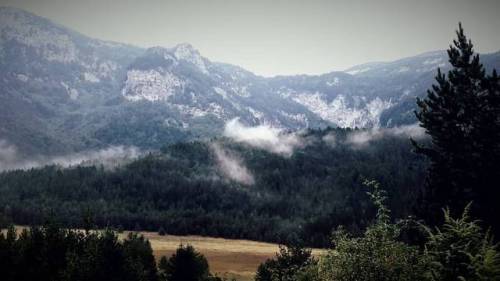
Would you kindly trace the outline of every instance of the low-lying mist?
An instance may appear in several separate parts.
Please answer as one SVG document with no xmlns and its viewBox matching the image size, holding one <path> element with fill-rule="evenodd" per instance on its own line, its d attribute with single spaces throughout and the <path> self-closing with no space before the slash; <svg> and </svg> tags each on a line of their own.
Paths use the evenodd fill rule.
<svg viewBox="0 0 500 281">
<path fill-rule="evenodd" d="M 112 146 L 103 149 L 83 151 L 65 155 L 55 156 L 45 156 L 39 155 L 28 158 L 22 157 L 15 145 L 11 144 L 5 140 L 0 140 L 0 171 L 4 171 L 22 169 L 27 169 L 45 166 L 46 165 L 56 165 L 64 167 L 69 167 L 79 165 L 89 166 L 94 165 L 102 165 L 106 168 L 113 168 L 127 163 L 141 156 L 144 153 L 136 147 Z"/>
<path fill-rule="evenodd" d="M 255 181 L 253 176 L 244 164 L 242 159 L 237 155 L 233 152 L 227 150 L 223 148 L 218 143 L 212 143 L 211 147 L 216 157 L 218 167 L 223 174 L 228 178 L 242 184 L 247 185 L 252 185 Z"/>
<path fill-rule="evenodd" d="M 286 156 L 291 156 L 296 148 L 305 146 L 304 140 L 300 137 L 298 133 L 286 133 L 281 129 L 269 126 L 270 125 L 260 125 L 253 127 L 247 126 L 241 123 L 238 118 L 235 118 L 226 123 L 224 131 L 224 136 L 232 139 L 237 142 L 245 143 L 251 146 L 265 150 L 274 153 L 280 154 Z"/>
<path fill-rule="evenodd" d="M 251 146 L 288 157 L 292 155 L 297 148 L 303 148 L 312 143 L 310 138 L 304 136 L 303 131 L 295 132 L 286 132 L 279 128 L 272 127 L 268 125 L 260 125 L 253 127 L 242 124 L 237 117 L 226 123 L 224 131 L 225 136 L 237 142 L 244 143 Z M 321 140 L 333 147 L 340 144 L 346 145 L 353 149 L 360 149 L 368 147 L 371 142 L 387 137 L 411 138 L 417 140 L 425 138 L 427 136 L 424 129 L 416 123 L 409 125 L 403 125 L 398 127 L 388 128 L 376 128 L 356 130 L 349 132 L 344 140 L 339 140 L 333 132 L 324 136 Z"/>
<path fill-rule="evenodd" d="M 311 139 L 305 135 L 304 131 L 294 132 L 286 132 L 285 130 L 267 125 L 248 126 L 240 122 L 238 118 L 226 122 L 223 135 L 231 140 L 286 157 L 291 157 L 297 148 L 303 148 L 316 142 L 321 141 L 333 147 L 342 144 L 354 149 L 363 149 L 369 147 L 370 143 L 386 137 L 394 137 L 422 139 L 427 136 L 424 129 L 417 124 L 407 125 L 391 128 L 378 128 L 355 130 L 347 133 L 346 137 L 340 140 L 333 131 L 320 138 Z M 103 149 L 83 151 L 65 155 L 53 156 L 34 155 L 28 158 L 22 156 L 16 146 L 0 138 L 0 171 L 35 168 L 47 165 L 58 165 L 62 167 L 69 167 L 79 165 L 102 165 L 106 168 L 114 168 L 132 161 L 145 153 L 138 148 L 131 146 L 112 146 Z M 219 144 L 212 144 L 211 148 L 216 156 L 218 168 L 229 178 L 243 184 L 250 185 L 254 183 L 254 178 L 252 174 L 246 167 L 243 160 L 235 153 L 224 148 Z"/>
<path fill-rule="evenodd" d="M 362 149 L 368 147 L 370 144 L 370 142 L 376 141 L 386 137 L 391 137 L 410 138 L 418 140 L 428 137 L 424 129 L 417 124 L 412 124 L 410 125 L 405 125 L 397 127 L 389 128 L 376 128 L 353 131 L 348 134 L 345 140 L 341 141 L 345 145 L 347 145 L 353 149 Z M 323 141 L 327 143 L 332 146 L 340 144 L 335 135 L 330 133 L 323 137 Z"/>
</svg>

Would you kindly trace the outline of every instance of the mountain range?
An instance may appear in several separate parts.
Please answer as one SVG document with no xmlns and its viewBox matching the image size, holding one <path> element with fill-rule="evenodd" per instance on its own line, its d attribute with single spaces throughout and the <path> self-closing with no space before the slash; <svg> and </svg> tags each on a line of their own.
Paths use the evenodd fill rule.
<svg viewBox="0 0 500 281">
<path fill-rule="evenodd" d="M 204 57 L 190 44 L 180 44 L 172 48 L 154 47 L 147 49 L 125 44 L 94 39 L 46 19 L 19 9 L 3 7 L 0 12 L 0 147 L 14 147 L 19 154 L 26 156 L 34 154 L 51 155 L 115 145 L 135 146 L 146 149 L 158 148 L 168 143 L 220 135 L 226 123 L 235 118 L 248 125 L 264 124 L 289 130 L 327 127 L 390 127 L 414 123 L 415 98 L 423 96 L 431 85 L 438 67 L 445 70 L 449 67 L 446 51 L 435 51 L 391 62 L 370 63 L 320 75 L 306 75 L 263 77 L 237 66 L 212 61 Z M 500 52 L 481 55 L 481 59 L 487 70 L 500 67 Z"/>
</svg>

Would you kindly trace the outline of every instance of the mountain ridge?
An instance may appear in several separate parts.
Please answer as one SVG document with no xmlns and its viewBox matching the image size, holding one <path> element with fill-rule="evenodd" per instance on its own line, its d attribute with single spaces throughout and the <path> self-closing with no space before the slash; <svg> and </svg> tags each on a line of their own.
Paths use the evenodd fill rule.
<svg viewBox="0 0 500 281">
<path fill-rule="evenodd" d="M 23 154 L 53 154 L 118 145 L 134 146 L 147 149 L 158 148 L 166 143 L 218 136 L 228 121 L 237 118 L 249 125 L 264 124 L 291 130 L 328 127 L 386 127 L 414 123 L 413 111 L 415 98 L 424 94 L 431 85 L 436 67 L 448 68 L 446 54 L 440 50 L 390 62 L 364 64 L 341 71 L 334 71 L 319 75 L 303 75 L 262 77 L 236 65 L 210 61 L 188 43 L 182 43 L 170 48 L 160 47 L 143 48 L 115 42 L 95 39 L 20 9 L 0 7 L 0 67 L 2 71 L 0 100 L 2 107 L 0 114 L 0 139 L 14 145 Z M 500 66 L 500 52 L 480 56 L 488 69 Z"/>
</svg>

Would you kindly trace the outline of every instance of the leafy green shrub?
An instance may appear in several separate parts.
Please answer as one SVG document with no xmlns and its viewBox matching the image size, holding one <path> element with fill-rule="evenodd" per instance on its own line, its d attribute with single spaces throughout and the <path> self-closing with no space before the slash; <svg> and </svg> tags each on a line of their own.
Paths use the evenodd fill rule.
<svg viewBox="0 0 500 281">
<path fill-rule="evenodd" d="M 478 221 L 471 220 L 469 215 L 470 203 L 465 209 L 461 217 L 457 219 L 451 218 L 449 209 L 444 210 L 444 225 L 440 228 L 436 228 L 434 232 L 430 228 L 426 228 L 429 235 L 429 241 L 426 245 L 427 253 L 432 262 L 430 268 L 432 280 L 447 281 L 464 280 L 471 281 L 500 280 L 500 255 L 497 249 L 498 245 L 493 243 L 493 240 L 489 233 L 484 233 L 479 225 Z"/>
<path fill-rule="evenodd" d="M 426 258 L 421 255 L 417 247 L 408 245 L 398 240 L 400 233 L 400 226 L 390 222 L 390 212 L 383 203 L 386 199 L 385 192 L 379 188 L 379 184 L 373 181 L 366 181 L 365 185 L 374 189 L 369 194 L 377 208 L 376 222 L 367 229 L 361 237 L 351 237 L 341 229 L 335 232 L 333 241 L 335 246 L 321 260 L 319 267 L 320 280 L 329 281 L 333 280 L 346 281 L 387 281 L 392 280 L 396 281 L 405 280 L 425 280 L 425 268 L 427 264 Z"/>
<path fill-rule="evenodd" d="M 448 209 L 444 211 L 444 223 L 442 227 L 433 230 L 420 223 L 420 226 L 427 234 L 424 250 L 420 251 L 417 247 L 401 241 L 402 224 L 395 224 L 390 222 L 390 213 L 384 204 L 386 197 L 384 191 L 380 189 L 378 183 L 370 181 L 364 184 L 373 188 L 373 192 L 369 193 L 377 209 L 377 215 L 375 223 L 367 228 L 363 236 L 355 238 L 351 237 L 341 229 L 335 232 L 333 240 L 335 247 L 326 254 L 321 260 L 318 268 L 319 280 L 330 281 L 334 280 L 343 281 L 361 281 L 365 280 L 384 281 L 396 280 L 473 281 L 500 280 L 500 256 L 497 246 L 488 232 L 484 233 L 478 221 L 471 220 L 469 215 L 470 203 L 465 209 L 461 217 L 457 219 L 452 218 Z"/>
<path fill-rule="evenodd" d="M 260 265 L 257 271 L 255 279 L 257 281 L 282 281 L 301 280 L 305 281 L 310 280 L 314 280 L 314 273 L 317 262 L 311 255 L 311 251 L 298 246 L 285 247 L 281 246 L 279 251 L 274 259 L 269 259 Z"/>
</svg>

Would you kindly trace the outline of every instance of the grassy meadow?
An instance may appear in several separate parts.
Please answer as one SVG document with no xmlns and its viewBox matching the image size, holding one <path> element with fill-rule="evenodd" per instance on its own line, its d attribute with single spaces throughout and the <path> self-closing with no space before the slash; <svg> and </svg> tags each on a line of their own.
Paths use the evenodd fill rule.
<svg viewBox="0 0 500 281">
<path fill-rule="evenodd" d="M 246 240 L 228 239 L 197 236 L 181 236 L 169 235 L 161 236 L 154 232 L 141 232 L 150 242 L 155 256 L 158 260 L 163 256 L 169 256 L 173 254 L 180 244 L 189 244 L 206 257 L 209 263 L 211 271 L 220 276 L 225 276 L 239 280 L 253 280 L 257 267 L 268 258 L 272 258 L 279 249 L 278 244 L 259 242 Z M 314 248 L 313 253 L 316 255 L 320 254 L 322 250 Z M 124 238 L 128 233 L 126 231 L 120 234 L 120 238 Z"/>
</svg>

